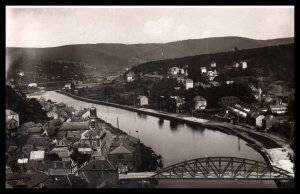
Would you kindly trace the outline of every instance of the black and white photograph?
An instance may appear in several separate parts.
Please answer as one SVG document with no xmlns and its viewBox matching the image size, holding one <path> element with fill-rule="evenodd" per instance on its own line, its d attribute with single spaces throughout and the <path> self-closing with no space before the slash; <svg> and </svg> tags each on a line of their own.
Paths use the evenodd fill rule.
<svg viewBox="0 0 300 194">
<path fill-rule="evenodd" d="M 76 189 L 80 188 L 99 189 L 141 189 L 182 188 L 212 189 L 219 188 L 252 188 L 295 189 L 295 107 L 295 57 L 294 53 L 295 5 L 255 6 L 108 6 L 29 6 L 5 5 L 5 189 Z"/>
</svg>

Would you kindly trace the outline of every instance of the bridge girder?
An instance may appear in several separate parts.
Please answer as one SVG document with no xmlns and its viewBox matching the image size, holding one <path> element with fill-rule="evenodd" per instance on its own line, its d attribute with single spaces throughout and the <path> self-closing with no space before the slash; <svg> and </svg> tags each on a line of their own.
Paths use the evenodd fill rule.
<svg viewBox="0 0 300 194">
<path fill-rule="evenodd" d="M 272 180 L 276 179 L 281 180 L 287 180 L 294 179 L 294 175 L 287 171 L 271 165 L 249 159 L 232 157 L 204 157 L 182 162 L 169 166 L 160 170 L 156 171 L 154 175 L 147 178 L 162 179 L 249 179 Z"/>
</svg>

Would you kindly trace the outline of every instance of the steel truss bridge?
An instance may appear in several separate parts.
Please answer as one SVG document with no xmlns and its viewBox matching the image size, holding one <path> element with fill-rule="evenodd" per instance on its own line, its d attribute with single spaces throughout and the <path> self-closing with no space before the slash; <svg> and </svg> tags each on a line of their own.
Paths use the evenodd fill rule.
<svg viewBox="0 0 300 194">
<path fill-rule="evenodd" d="M 280 168 L 260 162 L 248 159 L 232 157 L 205 157 L 181 162 L 167 167 L 159 170 L 155 172 L 143 172 L 122 174 L 118 175 L 120 180 L 138 179 L 223 179 L 264 180 L 294 180 L 294 174 Z"/>
</svg>

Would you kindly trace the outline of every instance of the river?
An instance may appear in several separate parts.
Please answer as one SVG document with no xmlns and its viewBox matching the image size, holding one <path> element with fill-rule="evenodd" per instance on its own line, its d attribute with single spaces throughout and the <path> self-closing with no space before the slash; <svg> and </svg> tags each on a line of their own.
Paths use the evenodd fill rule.
<svg viewBox="0 0 300 194">
<path fill-rule="evenodd" d="M 165 167 L 182 161 L 209 156 L 229 156 L 245 158 L 265 162 L 263 157 L 251 147 L 247 146 L 245 141 L 236 136 L 230 135 L 214 130 L 201 127 L 190 126 L 184 123 L 172 122 L 168 120 L 164 120 L 151 116 L 117 108 L 101 105 L 93 104 L 97 109 L 97 116 L 117 127 L 117 119 L 119 124 L 119 128 L 127 133 L 140 139 L 146 145 L 152 148 L 158 154 L 162 155 Z M 168 181 L 159 181 L 158 187 L 192 187 L 196 188 L 217 187 L 224 187 L 229 188 L 233 186 L 243 188 L 276 188 L 275 181 L 257 181 L 253 180 L 249 181 L 226 181 L 210 180 L 190 181 L 176 181 L 176 183 Z M 91 103 L 80 101 L 54 91 L 46 91 L 48 92 L 32 94 L 29 96 L 39 98 L 43 96 L 46 100 L 50 99 L 56 102 L 62 102 L 77 109 L 92 107 Z"/>
</svg>

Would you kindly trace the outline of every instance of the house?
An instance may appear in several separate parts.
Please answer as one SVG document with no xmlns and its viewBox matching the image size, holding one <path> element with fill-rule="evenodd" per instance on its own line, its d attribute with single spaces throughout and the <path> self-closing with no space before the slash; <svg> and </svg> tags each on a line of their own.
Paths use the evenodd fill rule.
<svg viewBox="0 0 300 194">
<path fill-rule="evenodd" d="M 176 67 L 171 67 L 168 72 L 170 73 L 168 74 L 174 75 L 178 75 L 180 71 L 180 68 Z"/>
<path fill-rule="evenodd" d="M 88 163 L 84 166 L 78 169 L 79 178 L 80 177 L 82 177 L 87 183 L 87 187 L 89 188 L 93 188 L 114 187 L 118 187 L 119 185 L 119 176 L 118 169 L 108 160 L 92 160 L 92 161 Z"/>
<path fill-rule="evenodd" d="M 12 176 L 6 176 L 6 182 L 13 188 L 42 188 L 45 182 L 49 180 L 49 176 L 45 173 L 41 172 L 36 172 L 38 173 L 30 174 L 15 174 L 17 175 L 12 174 Z"/>
<path fill-rule="evenodd" d="M 285 104 L 280 104 L 276 105 L 270 105 L 268 111 L 270 114 L 277 115 L 282 115 L 286 113 L 287 111 L 287 105 Z"/>
<path fill-rule="evenodd" d="M 207 72 L 207 67 L 201 67 L 201 74 L 206 74 Z"/>
<path fill-rule="evenodd" d="M 140 147 L 140 143 L 139 139 L 133 137 L 128 135 L 124 135 L 122 136 L 116 136 L 113 140 L 110 146 L 110 150 L 108 154 L 108 160 L 112 162 L 112 164 L 117 165 L 124 165 L 128 167 L 129 171 L 136 171 L 136 169 L 140 166 L 141 158 L 139 151 Z"/>
<path fill-rule="evenodd" d="M 217 76 L 217 73 L 216 68 L 214 71 L 210 70 L 207 72 L 207 76 L 209 81 L 213 81 L 216 76 Z"/>
<path fill-rule="evenodd" d="M 232 68 L 239 68 L 240 67 L 240 63 L 236 62 L 235 63 L 234 62 L 232 66 L 234 67 Z"/>
<path fill-rule="evenodd" d="M 51 176 L 64 176 L 72 173 L 71 161 L 50 161 L 47 163 L 48 167 L 48 175 Z"/>
<path fill-rule="evenodd" d="M 242 69 L 246 69 L 247 67 L 247 62 L 243 61 L 242 62 L 241 60 L 240 65 Z"/>
<path fill-rule="evenodd" d="M 20 124 L 19 121 L 19 117 L 18 113 L 15 112 L 9 109 L 6 109 L 5 112 L 5 122 L 6 134 L 7 138 L 8 138 L 15 135 L 16 129 L 19 125 Z"/>
<path fill-rule="evenodd" d="M 71 81 L 71 83 L 65 83 L 64 89 L 65 89 L 69 90 L 74 89 L 74 85 Z"/>
<path fill-rule="evenodd" d="M 206 108 L 207 104 L 207 103 L 206 99 L 200 96 L 197 96 L 193 99 L 194 103 L 194 110 L 204 110 Z"/>
<path fill-rule="evenodd" d="M 22 148 L 22 152 L 29 155 L 31 151 L 37 150 L 38 151 L 44 151 L 48 149 L 52 144 L 52 140 L 49 140 L 51 139 L 45 137 L 41 137 L 29 136 L 29 137 Z"/>
<path fill-rule="evenodd" d="M 87 183 L 83 177 L 76 176 L 72 174 L 69 174 L 61 178 L 57 181 L 57 186 L 59 186 L 55 188 L 67 188 L 69 189 L 74 188 L 85 188 L 87 187 Z"/>
<path fill-rule="evenodd" d="M 126 75 L 126 78 L 127 82 L 131 82 L 134 81 L 135 73 L 133 71 L 129 71 Z"/>
<path fill-rule="evenodd" d="M 189 79 L 187 79 L 185 83 L 186 87 L 186 90 L 190 89 L 188 88 L 193 88 L 193 80 Z"/>
<path fill-rule="evenodd" d="M 210 65 L 211 68 L 216 68 L 216 62 L 212 62 Z"/>
<path fill-rule="evenodd" d="M 226 83 L 227 85 L 232 84 L 235 82 L 233 81 L 226 81 Z"/>
<path fill-rule="evenodd" d="M 259 111 L 253 111 L 250 115 L 249 113 L 250 119 L 251 125 L 252 123 L 255 127 L 259 128 L 262 128 L 263 124 L 263 120 L 265 116 L 260 114 Z"/>
<path fill-rule="evenodd" d="M 267 117 L 266 115 L 264 119 L 263 117 L 262 124 L 262 128 L 265 129 L 270 129 L 273 125 L 274 121 L 273 123 L 273 115 L 267 115 Z"/>
<path fill-rule="evenodd" d="M 137 105 L 141 106 L 148 105 L 148 98 L 146 96 L 140 95 L 137 97 L 138 102 L 137 100 Z"/>
<path fill-rule="evenodd" d="M 31 151 L 30 154 L 30 160 L 36 161 L 40 161 L 44 160 L 45 155 L 45 151 Z"/>
<path fill-rule="evenodd" d="M 56 140 L 56 144 L 54 148 L 52 150 L 48 151 L 48 154 L 55 154 L 63 161 L 70 161 L 70 156 L 72 153 L 72 149 L 70 147 L 70 142 L 65 138 L 61 139 L 63 140 Z"/>
<path fill-rule="evenodd" d="M 37 83 L 30 83 L 29 82 L 28 87 L 37 87 Z"/>
<path fill-rule="evenodd" d="M 241 102 L 240 99 L 234 96 L 223 96 L 225 97 L 221 97 L 219 101 L 219 104 L 224 105 L 226 105 L 237 104 Z"/>
</svg>

